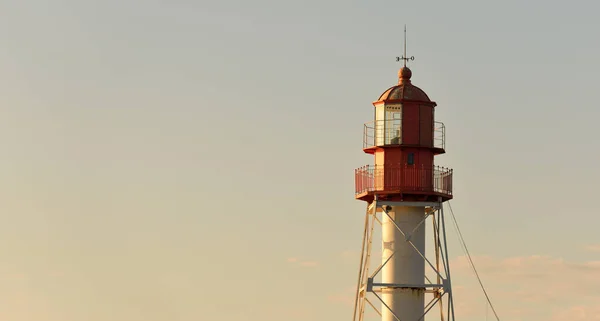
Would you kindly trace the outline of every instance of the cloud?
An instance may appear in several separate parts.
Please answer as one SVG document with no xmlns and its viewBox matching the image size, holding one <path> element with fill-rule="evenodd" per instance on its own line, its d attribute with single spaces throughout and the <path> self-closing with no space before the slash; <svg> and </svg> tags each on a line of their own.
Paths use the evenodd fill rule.
<svg viewBox="0 0 600 321">
<path fill-rule="evenodd" d="M 319 265 L 320 264 L 316 261 L 307 261 L 301 260 L 295 257 L 291 257 L 286 260 L 289 263 L 296 264 L 305 267 L 315 267 Z"/>
<path fill-rule="evenodd" d="M 352 307 L 354 302 L 354 296 L 346 294 L 333 294 L 328 296 L 327 297 L 327 301 L 331 302 L 332 303 L 340 303 L 349 307 Z"/>
<path fill-rule="evenodd" d="M 589 252 L 593 252 L 600 253 L 600 244 L 592 244 L 584 246 L 584 249 Z"/>
<path fill-rule="evenodd" d="M 0 273 L 0 280 L 5 281 L 27 281 L 30 279 L 28 274 L 23 273 L 19 272 L 15 272 L 13 273 Z"/>
<path fill-rule="evenodd" d="M 487 256 L 472 257 L 475 265 L 498 313 L 503 320 L 543 320 L 545 315 L 547 320 L 600 320 L 600 314 L 597 307 L 600 307 L 600 261 L 574 262 L 551 256 L 532 255 L 504 258 L 498 258 Z M 451 267 L 457 311 L 457 318 L 485 317 L 485 307 L 484 296 L 470 267 L 466 258 L 462 256 L 451 260 Z M 574 313 L 572 317 L 566 317 L 570 313 Z"/>
<path fill-rule="evenodd" d="M 346 250 L 341 252 L 340 252 L 339 256 L 344 262 L 352 264 L 356 262 L 357 266 L 360 259 L 361 252 L 356 250 Z M 379 249 L 373 248 L 371 252 L 371 257 L 374 258 L 381 258 L 382 254 L 381 250 Z"/>
<path fill-rule="evenodd" d="M 359 257 L 360 252 L 359 251 L 349 250 L 345 250 L 340 253 L 341 258 L 346 259 L 358 259 Z"/>
<path fill-rule="evenodd" d="M 341 304 L 346 306 L 349 308 L 353 307 L 356 293 L 356 285 L 345 288 L 336 293 L 328 295 L 327 297 L 327 301 L 331 303 Z"/>
<path fill-rule="evenodd" d="M 596 321 L 600 320 L 600 300 L 594 304 L 582 305 L 575 305 L 565 309 L 556 312 L 554 316 L 549 320 L 554 321 Z"/>
</svg>

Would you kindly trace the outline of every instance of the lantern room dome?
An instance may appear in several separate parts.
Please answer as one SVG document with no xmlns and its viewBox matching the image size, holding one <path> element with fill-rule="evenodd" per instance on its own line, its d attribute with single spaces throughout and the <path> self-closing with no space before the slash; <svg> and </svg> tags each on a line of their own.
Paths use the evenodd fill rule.
<svg viewBox="0 0 600 321">
<path fill-rule="evenodd" d="M 378 102 L 382 101 L 395 100 L 410 100 L 427 102 L 431 102 L 431 101 L 425 92 L 421 89 L 413 85 L 412 84 L 410 79 L 412 76 L 412 71 L 407 67 L 403 67 L 398 71 L 399 80 L 398 84 L 388 89 L 379 97 Z"/>
</svg>

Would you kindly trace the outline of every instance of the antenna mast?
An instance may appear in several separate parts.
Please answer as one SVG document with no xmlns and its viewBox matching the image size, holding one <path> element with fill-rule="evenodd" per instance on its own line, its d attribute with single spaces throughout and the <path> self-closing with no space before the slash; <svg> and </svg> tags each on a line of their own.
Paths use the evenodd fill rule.
<svg viewBox="0 0 600 321">
<path fill-rule="evenodd" d="M 407 56 L 406 51 L 407 41 L 406 24 L 404 27 L 404 53 L 402 57 L 396 57 L 396 61 L 404 60 L 403 61 L 404 67 L 406 67 L 406 64 L 408 60 L 414 61 L 414 56 L 408 57 Z"/>
<path fill-rule="evenodd" d="M 404 30 L 404 53 L 403 58 L 406 57 L 406 52 L 407 40 L 406 25 L 405 23 Z M 406 59 L 404 59 L 404 67 L 406 67 Z"/>
</svg>

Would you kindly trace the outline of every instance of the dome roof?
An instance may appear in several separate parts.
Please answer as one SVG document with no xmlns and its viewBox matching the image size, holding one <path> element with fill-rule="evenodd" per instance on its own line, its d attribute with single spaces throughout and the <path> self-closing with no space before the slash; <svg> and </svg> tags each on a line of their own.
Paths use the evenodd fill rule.
<svg viewBox="0 0 600 321">
<path fill-rule="evenodd" d="M 431 101 L 425 92 L 419 88 L 413 85 L 409 84 L 399 84 L 388 89 L 379 97 L 378 101 L 395 100 L 400 100 L 404 99 L 409 100 L 415 100 L 429 102 Z"/>
<path fill-rule="evenodd" d="M 411 70 L 407 67 L 402 67 L 399 72 L 399 84 L 388 89 L 381 95 L 377 101 L 398 100 L 414 100 L 427 102 L 431 102 L 431 101 L 425 92 L 419 88 L 413 85 L 410 80 L 412 74 Z"/>
</svg>

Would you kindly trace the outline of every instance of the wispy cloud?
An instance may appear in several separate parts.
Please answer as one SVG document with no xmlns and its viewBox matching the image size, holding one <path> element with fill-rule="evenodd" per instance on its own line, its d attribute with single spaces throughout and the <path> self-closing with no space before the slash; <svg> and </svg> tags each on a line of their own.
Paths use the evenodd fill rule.
<svg viewBox="0 0 600 321">
<path fill-rule="evenodd" d="M 341 258 L 346 259 L 351 259 L 358 258 L 360 253 L 358 251 L 352 250 L 345 250 L 340 253 Z"/>
<path fill-rule="evenodd" d="M 352 307 L 354 303 L 355 297 L 356 286 L 351 286 L 329 295 L 326 298 L 328 302 L 333 303 L 342 304 L 349 307 Z"/>
<path fill-rule="evenodd" d="M 600 314 L 598 308 L 600 301 L 600 292 L 596 289 L 600 288 L 600 261 L 575 262 L 552 256 L 532 255 L 506 258 L 498 258 L 487 256 L 472 257 L 476 267 L 497 310 L 504 319 L 524 319 L 540 317 L 545 312 L 551 320 L 600 320 Z M 454 289 L 455 297 L 458 302 L 457 317 L 485 316 L 485 304 L 480 303 L 483 297 L 478 285 L 465 257 L 458 257 L 450 261 L 454 280 L 453 284 L 462 286 Z M 573 312 L 573 317 L 566 316 Z"/>
<path fill-rule="evenodd" d="M 361 252 L 357 250 L 347 250 L 340 252 L 339 257 L 345 261 L 346 262 L 351 263 L 357 263 L 360 258 Z M 380 249 L 373 249 L 371 252 L 371 257 L 381 257 L 382 254 Z"/>
<path fill-rule="evenodd" d="M 305 267 L 315 267 L 319 265 L 320 264 L 316 261 L 304 260 L 300 260 L 299 258 L 293 257 L 291 257 L 286 260 L 289 263 L 299 265 Z"/>
<path fill-rule="evenodd" d="M 584 246 L 584 248 L 586 251 L 600 253 L 600 244 L 591 244 Z"/>
<path fill-rule="evenodd" d="M 572 321 L 600 321 L 600 300 L 592 304 L 584 305 L 580 304 L 571 306 L 567 308 L 556 311 L 550 321 L 563 321 L 567 320 Z"/>
</svg>

